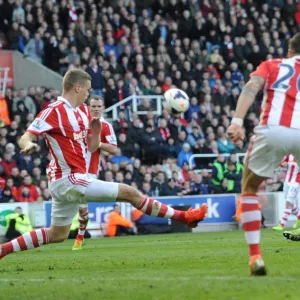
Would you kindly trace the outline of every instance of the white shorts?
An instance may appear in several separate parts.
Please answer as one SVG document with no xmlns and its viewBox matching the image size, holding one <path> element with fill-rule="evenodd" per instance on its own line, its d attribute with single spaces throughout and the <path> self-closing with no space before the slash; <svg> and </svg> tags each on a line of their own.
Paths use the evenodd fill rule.
<svg viewBox="0 0 300 300">
<path fill-rule="evenodd" d="M 285 200 L 291 203 L 293 203 L 298 200 L 297 197 L 299 190 L 300 184 L 296 182 L 284 182 L 284 189 L 283 187 L 284 196 Z"/>
<path fill-rule="evenodd" d="M 62 178 L 55 181 L 49 182 L 49 187 L 52 197 L 52 206 L 51 223 L 52 225 L 61 226 L 70 225 L 79 208 L 82 204 L 86 206 L 88 202 L 105 202 L 116 201 L 118 194 L 118 183 L 106 182 L 92 178 L 85 174 L 78 174 L 76 173 Z"/>
<path fill-rule="evenodd" d="M 97 175 L 89 173 L 88 172 L 88 177 L 92 179 L 97 179 L 98 178 Z M 80 203 L 79 208 L 88 208 L 88 204 L 87 203 L 85 204 L 81 204 Z"/>
<path fill-rule="evenodd" d="M 244 164 L 253 172 L 259 176 L 264 177 L 272 177 L 275 169 L 279 166 L 285 155 L 292 154 L 295 156 L 296 161 L 300 161 L 300 129 L 289 128 L 282 126 L 265 126 L 259 125 L 254 130 L 254 136 L 251 138 L 249 147 L 244 160 Z"/>
</svg>

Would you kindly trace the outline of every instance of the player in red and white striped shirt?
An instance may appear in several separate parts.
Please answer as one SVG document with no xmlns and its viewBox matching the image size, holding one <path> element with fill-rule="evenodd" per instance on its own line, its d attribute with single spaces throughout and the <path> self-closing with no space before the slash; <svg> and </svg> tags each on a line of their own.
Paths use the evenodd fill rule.
<svg viewBox="0 0 300 300">
<path fill-rule="evenodd" d="M 101 123 L 99 118 L 92 118 L 80 108 L 88 97 L 91 86 L 91 77 L 85 72 L 79 69 L 71 69 L 65 75 L 63 81 L 63 94 L 45 110 L 39 113 L 37 117 L 28 128 L 26 133 L 20 138 L 19 142 L 22 154 L 29 154 L 37 149 L 37 144 L 33 142 L 40 134 L 45 134 L 46 139 L 52 159 L 48 167 L 49 188 L 52 195 L 52 219 L 50 228 L 34 230 L 21 236 L 10 242 L 0 245 L 0 259 L 9 254 L 38 247 L 45 244 L 62 242 L 68 237 L 72 221 L 79 208 L 79 204 L 85 204 L 89 202 L 104 202 L 109 201 L 129 202 L 135 207 L 148 215 L 177 220 L 191 227 L 196 227 L 198 223 L 206 217 L 207 205 L 203 204 L 201 208 L 191 209 L 187 212 L 176 210 L 151 198 L 145 196 L 136 189 L 127 185 L 93 179 L 88 176 L 88 150 L 92 153 L 97 150 L 100 142 Z"/>
<path fill-rule="evenodd" d="M 249 267 L 252 275 L 266 275 L 266 269 L 261 255 L 260 246 L 260 226 L 261 214 L 257 194 L 259 185 L 267 178 L 272 176 L 274 171 L 281 161 L 284 156 L 291 153 L 296 157 L 296 161 L 300 161 L 299 141 L 300 135 L 300 32 L 289 40 L 288 58 L 282 59 L 274 59 L 262 62 L 255 71 L 251 74 L 251 78 L 244 87 L 237 104 L 235 116 L 232 120 L 231 124 L 228 129 L 228 136 L 235 144 L 244 138 L 243 121 L 249 108 L 253 103 L 259 91 L 263 89 L 264 93 L 260 125 L 254 129 L 254 135 L 251 139 L 250 143 L 244 163 L 243 182 L 241 199 L 242 219 L 243 226 L 250 253 L 250 258 Z"/>
<path fill-rule="evenodd" d="M 300 212 L 298 208 L 298 200 L 297 196 L 299 191 L 300 183 L 300 178 L 299 167 L 293 155 L 286 155 L 284 159 L 281 163 L 281 167 L 287 167 L 286 178 L 284 184 L 284 196 L 286 201 L 286 205 L 283 216 L 282 216 L 280 224 L 274 227 L 273 226 L 273 230 L 278 231 L 282 231 L 292 212 L 296 216 L 298 220 L 296 222 L 293 226 L 294 229 L 298 228 L 300 224 Z"/>
<path fill-rule="evenodd" d="M 97 179 L 99 174 L 100 164 L 101 150 L 102 150 L 110 154 L 115 154 L 117 150 L 117 140 L 113 128 L 110 123 L 103 118 L 103 114 L 105 107 L 104 103 L 104 99 L 100 96 L 94 95 L 89 98 L 88 103 L 89 107 L 89 111 L 86 112 L 87 106 L 81 107 L 87 115 L 90 113 L 92 117 L 100 118 L 102 128 L 100 138 L 101 141 L 97 150 L 94 153 L 88 152 L 88 158 L 89 166 L 88 173 L 91 178 Z M 80 225 L 73 248 L 73 250 L 81 250 L 87 225 L 89 220 L 88 205 L 86 204 L 81 204 L 79 207 L 79 216 L 78 221 Z"/>
</svg>

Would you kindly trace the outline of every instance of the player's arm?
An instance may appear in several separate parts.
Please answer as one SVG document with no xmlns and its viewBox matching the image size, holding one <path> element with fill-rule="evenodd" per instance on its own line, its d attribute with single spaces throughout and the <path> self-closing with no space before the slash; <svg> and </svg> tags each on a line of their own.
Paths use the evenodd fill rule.
<svg viewBox="0 0 300 300">
<path fill-rule="evenodd" d="M 236 110 L 234 117 L 234 118 L 238 118 L 244 120 L 244 118 L 248 110 L 255 100 L 258 93 L 263 87 L 265 81 L 263 77 L 259 76 L 256 75 L 251 78 L 244 87 L 238 100 Z"/>
<path fill-rule="evenodd" d="M 87 141 L 88 151 L 92 152 L 91 153 L 95 152 L 98 148 L 100 143 L 100 136 L 102 125 L 101 127 L 101 122 L 99 118 L 93 118 L 90 123 L 90 129 L 91 131 L 89 135 L 88 136 Z"/>
<path fill-rule="evenodd" d="M 33 133 L 26 131 L 21 137 L 19 141 L 19 145 L 21 149 L 20 153 L 21 152 L 23 154 L 30 154 L 35 151 L 38 145 L 32 141 L 35 141 L 37 137 L 37 135 Z"/>
<path fill-rule="evenodd" d="M 244 87 L 238 100 L 235 114 L 230 125 L 227 130 L 228 136 L 232 142 L 236 143 L 240 140 L 244 138 L 244 132 L 242 128 L 244 119 L 248 110 L 255 100 L 257 95 L 259 91 L 263 88 L 265 81 L 264 77 L 256 75 L 250 79 Z"/>
<path fill-rule="evenodd" d="M 57 118 L 55 111 L 51 108 L 47 108 L 39 113 L 38 115 L 30 125 L 19 141 L 19 145 L 21 149 L 21 153 L 24 154 L 30 154 L 35 151 L 38 145 L 34 142 L 38 136 L 44 133 L 48 133 L 49 132 L 55 128 L 58 127 L 58 123 Z"/>
<path fill-rule="evenodd" d="M 104 139 L 100 141 L 99 147 L 101 150 L 110 154 L 115 154 L 117 151 L 117 139 L 113 128 L 110 123 L 109 126 L 105 126 L 103 127 Z"/>
<path fill-rule="evenodd" d="M 100 142 L 99 147 L 102 150 L 109 153 L 110 154 L 114 154 L 116 153 L 118 148 L 117 149 L 117 145 L 113 144 L 106 143 L 102 142 Z"/>
</svg>

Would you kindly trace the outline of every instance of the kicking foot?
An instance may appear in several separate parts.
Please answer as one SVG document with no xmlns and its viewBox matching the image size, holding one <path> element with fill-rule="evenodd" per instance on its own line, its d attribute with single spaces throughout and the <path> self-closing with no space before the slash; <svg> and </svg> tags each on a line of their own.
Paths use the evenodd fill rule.
<svg viewBox="0 0 300 300">
<path fill-rule="evenodd" d="M 204 220 L 206 216 L 208 208 L 207 204 L 205 202 L 200 208 L 196 208 L 196 209 L 189 208 L 187 212 L 185 213 L 185 217 L 187 224 L 190 228 L 195 228 L 198 224 L 200 222 Z"/>
<path fill-rule="evenodd" d="M 260 255 L 256 255 L 252 257 L 249 263 L 250 271 L 251 276 L 263 276 L 267 275 L 267 271 L 263 260 L 261 256 Z"/>
<path fill-rule="evenodd" d="M 283 236 L 288 239 L 294 241 L 300 241 L 300 228 L 297 229 L 292 231 L 287 231 L 283 232 Z"/>
<path fill-rule="evenodd" d="M 272 227 L 272 229 L 279 232 L 283 231 L 283 228 L 280 224 L 274 227 Z"/>
<path fill-rule="evenodd" d="M 74 245 L 72 249 L 73 251 L 82 250 L 83 242 L 83 240 L 77 239 L 76 238 Z"/>
</svg>

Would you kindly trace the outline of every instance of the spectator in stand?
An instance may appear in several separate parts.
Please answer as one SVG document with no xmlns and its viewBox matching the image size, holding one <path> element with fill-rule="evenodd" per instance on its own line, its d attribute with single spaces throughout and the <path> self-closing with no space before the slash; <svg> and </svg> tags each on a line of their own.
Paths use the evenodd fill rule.
<svg viewBox="0 0 300 300">
<path fill-rule="evenodd" d="M 153 188 L 155 196 L 161 196 L 162 192 L 163 189 L 166 182 L 166 177 L 164 172 L 160 171 L 159 171 L 154 178 L 152 186 L 153 186 Z"/>
<path fill-rule="evenodd" d="M 234 151 L 236 147 L 234 144 L 232 144 L 226 136 L 225 130 L 223 126 L 219 126 L 221 127 L 218 127 L 218 133 L 217 131 L 218 137 L 218 148 L 221 154 L 222 153 L 230 153 Z"/>
<path fill-rule="evenodd" d="M 168 157 L 171 158 L 177 158 L 180 151 L 180 147 L 179 146 L 175 144 L 175 141 L 173 137 L 169 137 L 167 141 L 168 145 L 167 144 L 168 150 Z"/>
<path fill-rule="evenodd" d="M 202 176 L 199 174 L 195 174 L 193 180 L 191 184 L 191 188 L 193 192 L 194 195 L 204 194 L 208 194 L 208 189 L 206 185 L 206 184 L 203 183 Z"/>
<path fill-rule="evenodd" d="M 27 170 L 27 172 L 31 174 L 34 166 L 33 163 L 32 157 L 31 155 L 27 155 L 19 154 L 19 156 L 18 160 L 17 165 L 20 170 Z"/>
<path fill-rule="evenodd" d="M 30 175 L 25 175 L 23 181 L 23 185 L 20 186 L 17 191 L 17 200 L 21 202 L 35 202 L 39 196 L 39 194 L 36 186 L 32 183 L 32 179 Z M 27 199 L 28 199 L 28 201 L 24 201 Z"/>
<path fill-rule="evenodd" d="M 163 189 L 162 188 L 161 196 L 176 196 L 181 192 L 181 188 L 177 186 L 175 181 L 172 177 L 170 180 L 169 178 L 167 185 L 166 183 Z"/>
<path fill-rule="evenodd" d="M 101 67 L 99 66 L 95 57 L 90 58 L 90 62 L 89 66 L 86 71 L 90 75 L 92 79 L 91 84 L 92 90 L 93 88 L 93 93 L 100 96 L 103 96 L 103 92 L 102 90 L 104 86 L 103 79 L 103 71 Z"/>
<path fill-rule="evenodd" d="M 148 182 L 144 181 L 142 184 L 142 186 L 141 190 L 143 193 L 144 194 L 150 197 L 156 196 L 154 194 L 154 193 L 153 189 L 152 191 L 151 184 Z"/>
<path fill-rule="evenodd" d="M 122 153 L 119 147 L 116 151 L 116 153 L 111 157 L 111 161 L 113 164 L 117 164 L 121 167 L 125 167 L 127 164 L 131 164 L 133 163 L 131 159 L 122 154 Z"/>
<path fill-rule="evenodd" d="M 204 139 L 204 135 L 200 127 L 198 126 L 193 126 L 192 128 L 192 132 L 188 135 L 187 140 L 187 142 L 192 146 L 190 147 L 194 147 L 199 139 Z"/>
<path fill-rule="evenodd" d="M 40 186 L 41 181 L 46 181 L 47 179 L 45 175 L 42 175 L 42 172 L 40 168 L 39 167 L 35 167 L 34 169 L 33 167 L 32 176 L 32 183 L 36 186 Z"/>
<path fill-rule="evenodd" d="M 131 158 L 135 156 L 134 154 L 134 150 L 131 143 L 129 142 L 125 133 L 120 133 L 118 137 L 118 146 L 125 157 Z"/>
<path fill-rule="evenodd" d="M 215 162 L 213 163 L 212 174 L 212 189 L 216 191 L 217 191 L 222 187 L 222 183 L 224 179 L 224 174 L 226 170 L 226 160 L 224 156 L 225 155 L 219 155 Z"/>
<path fill-rule="evenodd" d="M 25 89 L 21 89 L 19 92 L 19 96 L 18 98 L 14 98 L 13 105 L 13 111 L 16 112 L 18 111 L 18 108 L 21 103 L 25 106 L 26 110 L 27 111 L 33 115 L 35 117 L 37 113 L 37 108 L 35 103 L 33 99 L 28 95 L 26 90 Z"/>
<path fill-rule="evenodd" d="M 30 39 L 28 43 L 26 45 L 24 49 L 24 55 L 30 59 L 31 59 L 36 62 L 41 63 L 43 62 L 44 50 L 44 43 L 39 33 L 35 33 L 34 38 Z"/>
<path fill-rule="evenodd" d="M 0 164 L 3 170 L 3 173 L 5 177 L 11 176 L 11 172 L 13 168 L 17 165 L 15 160 L 12 159 L 12 154 L 10 153 L 5 153 L 3 158 Z"/>
<path fill-rule="evenodd" d="M 166 157 L 168 154 L 167 146 L 164 140 L 160 135 L 160 134 L 155 131 L 151 125 L 147 125 L 145 131 L 140 138 L 144 153 L 144 160 L 147 161 L 156 162 Z"/>
<path fill-rule="evenodd" d="M 160 122 L 159 130 L 161 137 L 165 140 L 163 141 L 167 141 L 170 136 L 170 131 L 168 127 L 166 126 L 168 125 L 166 120 L 165 119 L 161 119 Z"/>
<path fill-rule="evenodd" d="M 51 201 L 52 197 L 50 192 L 47 188 L 42 191 L 42 195 L 43 201 Z M 38 201 L 38 200 L 39 199 L 35 200 Z"/>
<path fill-rule="evenodd" d="M 16 200 L 12 194 L 11 189 L 9 187 L 5 187 L 2 192 L 2 197 L 0 199 L 0 203 L 9 203 L 16 202 Z"/>
<path fill-rule="evenodd" d="M 184 143 L 181 151 L 179 152 L 177 161 L 177 165 L 180 167 L 182 167 L 185 161 L 189 163 L 190 158 L 193 154 L 192 150 L 191 152 L 191 148 L 190 144 L 186 143 Z M 194 159 L 192 159 L 192 163 L 195 168 L 195 163 Z"/>
<path fill-rule="evenodd" d="M 116 204 L 113 210 L 109 216 L 107 226 L 107 236 L 111 237 L 127 235 L 134 235 L 133 226 L 133 225 L 130 220 L 125 219 L 121 214 L 120 210 L 120 206 Z"/>
<path fill-rule="evenodd" d="M 178 172 L 176 171 L 172 171 L 172 177 L 175 181 L 176 185 L 177 186 L 181 188 L 182 188 L 182 186 L 184 182 L 183 178 L 180 178 Z"/>
<path fill-rule="evenodd" d="M 126 171 L 124 178 L 124 183 L 130 185 L 131 185 L 132 181 L 133 183 L 132 172 L 130 171 Z"/>
</svg>

